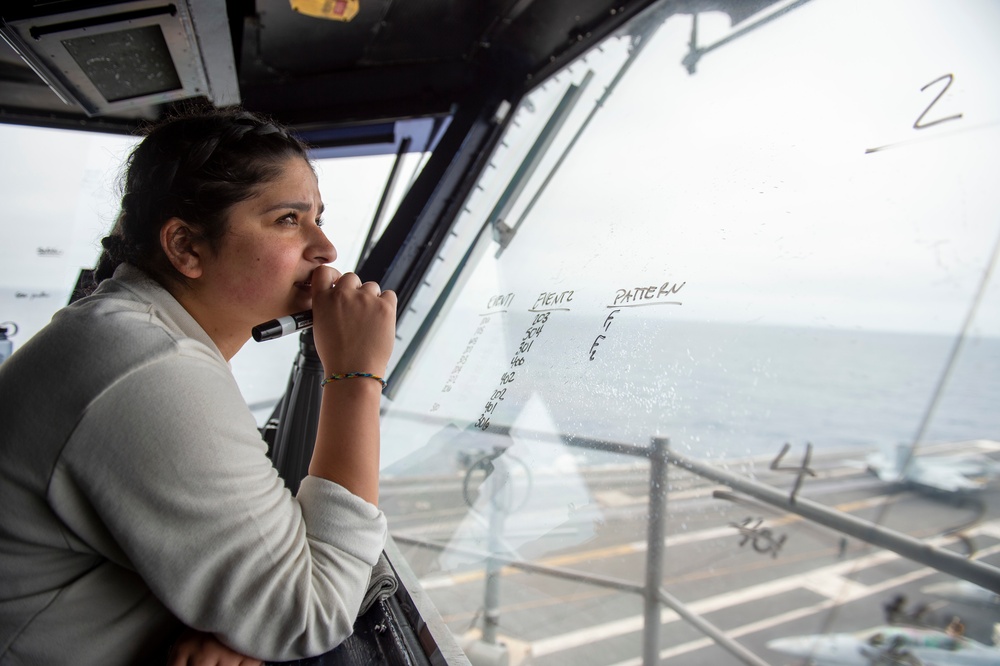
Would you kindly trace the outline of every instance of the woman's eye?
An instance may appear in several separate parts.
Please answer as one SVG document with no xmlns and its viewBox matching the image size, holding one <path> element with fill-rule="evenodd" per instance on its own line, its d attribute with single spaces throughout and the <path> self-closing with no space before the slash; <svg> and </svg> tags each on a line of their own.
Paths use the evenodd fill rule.
<svg viewBox="0 0 1000 666">
<path fill-rule="evenodd" d="M 298 221 L 296 215 L 292 213 L 290 213 L 278 219 L 279 224 L 288 226 L 292 226 L 297 225 Z"/>
<path fill-rule="evenodd" d="M 314 221 L 318 228 L 319 227 L 323 227 L 325 223 L 324 219 L 318 218 Z"/>
</svg>

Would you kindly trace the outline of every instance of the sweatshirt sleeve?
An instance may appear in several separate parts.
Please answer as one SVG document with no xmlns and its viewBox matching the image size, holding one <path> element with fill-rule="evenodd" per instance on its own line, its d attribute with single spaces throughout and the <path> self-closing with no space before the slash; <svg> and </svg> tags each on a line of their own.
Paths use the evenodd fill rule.
<svg viewBox="0 0 1000 666">
<path fill-rule="evenodd" d="M 236 650 L 261 659 L 284 660 L 319 654 L 331 649 L 350 635 L 371 573 L 386 540 L 386 519 L 379 509 L 335 483 L 314 476 L 303 479 L 297 497 L 292 497 L 267 457 L 265 445 L 228 369 L 215 362 L 181 355 L 147 365 L 121 378 L 89 406 L 57 463 L 50 489 L 50 499 L 76 537 L 108 558 L 139 573 L 162 603 L 186 625 L 215 634 Z"/>
</svg>

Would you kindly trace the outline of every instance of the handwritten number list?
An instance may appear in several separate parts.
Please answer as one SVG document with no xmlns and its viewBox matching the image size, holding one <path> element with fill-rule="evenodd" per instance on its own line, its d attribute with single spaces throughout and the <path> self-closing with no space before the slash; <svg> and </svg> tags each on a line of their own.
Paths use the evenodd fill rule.
<svg viewBox="0 0 1000 666">
<path fill-rule="evenodd" d="M 499 383 L 486 403 L 475 425 L 478 429 L 485 431 L 489 428 L 492 415 L 500 402 L 504 400 L 508 389 L 515 380 L 519 369 L 524 365 L 534 343 L 540 335 L 549 317 L 550 312 L 544 312 L 536 315 L 526 330 L 517 350 L 509 362 L 509 369 L 501 375 Z"/>
</svg>

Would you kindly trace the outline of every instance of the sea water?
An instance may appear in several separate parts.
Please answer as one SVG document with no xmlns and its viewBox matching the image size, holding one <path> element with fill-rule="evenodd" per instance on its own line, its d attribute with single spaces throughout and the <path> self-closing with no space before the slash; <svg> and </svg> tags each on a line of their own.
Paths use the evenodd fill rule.
<svg viewBox="0 0 1000 666">
<path fill-rule="evenodd" d="M 654 362 L 632 362 L 626 372 L 591 375 L 582 384 L 547 382 L 545 373 L 539 373 L 538 390 L 552 406 L 550 413 L 567 430 L 610 439 L 642 442 L 654 435 L 668 436 L 673 445 L 704 457 L 758 456 L 776 452 L 786 442 L 800 448 L 808 443 L 819 449 L 873 449 L 900 442 L 924 443 L 985 438 L 1000 441 L 1000 337 L 968 337 L 959 342 L 956 336 L 720 323 L 674 322 L 646 333 L 645 345 L 659 350 Z"/>
<path fill-rule="evenodd" d="M 786 442 L 800 451 L 809 443 L 818 451 L 877 450 L 903 442 L 924 444 L 975 439 L 1000 439 L 1000 338 L 972 335 L 961 338 L 945 335 L 691 321 L 644 321 L 605 340 L 593 359 L 587 356 L 587 320 L 559 312 L 560 322 L 551 317 L 510 384 L 504 383 L 512 350 L 480 340 L 448 393 L 432 378 L 435 367 L 451 368 L 463 350 L 433 342 L 395 394 L 400 407 L 388 415 L 401 423 L 386 423 L 382 457 L 405 456 L 442 433 L 441 422 L 467 435 L 500 427 L 554 435 L 568 442 L 584 438 L 646 446 L 653 436 L 669 437 L 673 448 L 701 458 L 736 458 L 774 456 Z M 610 457 L 580 448 L 575 451 L 579 463 L 604 464 Z M 421 432 L 414 429 L 423 414 L 431 424 Z M 505 388 L 504 396 L 485 412 L 482 408 Z"/>
<path fill-rule="evenodd" d="M 981 439 L 1000 441 L 1000 337 L 868 331 L 725 323 L 675 321 L 648 326 L 615 348 L 608 346 L 603 372 L 552 337 L 534 353 L 522 376 L 520 409 L 513 400 L 507 413 L 498 413 L 496 423 L 523 424 L 527 402 L 545 415 L 546 427 L 559 433 L 644 445 L 654 434 L 669 437 L 673 446 L 701 457 L 741 457 L 774 454 L 786 442 L 800 448 L 809 442 L 818 450 L 875 449 L 903 442 L 927 443 Z M 262 426 L 285 390 L 298 349 L 298 335 L 266 343 L 249 342 L 231 363 L 241 389 Z M 13 339 L 15 350 L 43 326 L 69 294 L 13 289 L 1 294 L 10 314 L 0 320 L 16 319 L 20 331 Z M 486 399 L 493 388 L 495 371 L 464 377 L 463 393 Z M 417 385 L 428 377 L 409 375 L 403 390 L 434 396 L 440 387 Z M 479 414 L 460 410 L 446 415 L 460 429 L 471 427 Z M 384 457 L 391 459 L 413 444 L 383 439 Z M 510 349 L 481 350 L 505 363 Z M 433 363 L 450 367 L 455 359 L 443 355 Z M 633 350 L 640 345 L 651 352 L 637 357 Z M 579 329 L 584 322 L 570 322 L 565 330 Z M 428 414 L 437 397 L 424 401 Z"/>
</svg>

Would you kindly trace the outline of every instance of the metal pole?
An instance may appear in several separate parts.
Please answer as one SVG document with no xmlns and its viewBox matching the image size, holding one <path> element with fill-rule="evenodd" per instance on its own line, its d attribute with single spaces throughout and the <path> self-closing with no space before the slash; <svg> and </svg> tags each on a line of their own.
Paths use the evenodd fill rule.
<svg viewBox="0 0 1000 666">
<path fill-rule="evenodd" d="M 493 474 L 487 482 L 492 486 L 491 491 L 492 498 L 490 502 L 491 510 L 489 522 L 489 555 L 486 561 L 484 603 L 484 610 L 482 642 L 493 645 L 497 642 L 499 619 L 500 595 L 500 580 L 503 564 L 495 555 L 500 553 L 502 546 L 501 536 L 504 528 L 504 509 L 501 505 L 502 500 L 496 496 L 503 490 L 497 483 L 497 475 Z"/>
<path fill-rule="evenodd" d="M 652 666 L 658 662 L 659 654 L 659 634 L 661 622 L 660 588 L 663 577 L 665 538 L 665 527 L 667 492 L 667 455 L 669 444 L 668 438 L 654 437 L 651 442 L 648 535 L 644 597 L 643 662 L 644 666 Z"/>
<path fill-rule="evenodd" d="M 785 492 L 671 451 L 666 451 L 668 461 L 701 476 L 718 482 L 772 505 L 871 544 L 894 552 L 904 557 L 1000 593 L 1000 569 L 980 561 L 967 559 L 962 555 L 933 546 L 917 539 L 804 498 L 798 497 L 793 498 Z"/>
<path fill-rule="evenodd" d="M 301 480 L 306 476 L 316 440 L 319 411 L 322 398 L 321 382 L 324 376 L 322 364 L 316 350 L 312 329 L 306 329 L 300 336 L 300 350 L 294 363 L 287 390 L 276 411 L 278 425 L 271 451 L 272 462 L 292 494 L 297 493 Z"/>
<path fill-rule="evenodd" d="M 488 459 L 487 476 L 484 485 L 489 494 L 489 505 L 490 509 L 488 543 L 489 555 L 486 560 L 485 571 L 484 608 L 482 642 L 491 645 L 496 645 L 499 626 L 500 610 L 500 588 L 503 565 L 502 554 L 505 549 L 503 537 L 506 519 L 513 505 L 512 477 L 509 472 L 508 464 L 503 455 L 504 449 L 497 449 L 494 455 Z"/>
<path fill-rule="evenodd" d="M 388 177 L 366 238 L 362 246 L 356 266 L 360 267 L 370 253 L 373 239 L 376 232 L 381 225 L 389 198 L 395 188 L 402 160 L 407 153 L 412 139 L 405 136 L 401 141 L 392 167 Z"/>
<path fill-rule="evenodd" d="M 725 635 L 722 630 L 709 622 L 696 613 L 692 611 L 682 602 L 662 588 L 658 591 L 661 602 L 676 612 L 678 616 L 712 639 L 721 647 L 750 666 L 769 666 L 765 661 L 739 643 Z"/>
<path fill-rule="evenodd" d="M 592 585 L 644 596 L 646 589 L 644 585 L 595 573 L 585 573 L 552 566 L 538 565 L 518 560 L 508 556 L 492 555 L 498 563 L 514 569 Z M 762 659 L 728 636 L 719 628 L 709 622 L 693 611 L 684 603 L 660 587 L 657 593 L 661 602 L 677 613 L 679 617 L 704 633 L 733 655 L 750 666 L 769 666 Z M 479 549 L 457 547 L 452 544 L 442 544 L 408 536 L 396 535 L 392 538 L 397 542 L 435 550 L 468 554 L 472 556 L 487 558 L 490 554 Z"/>
</svg>

